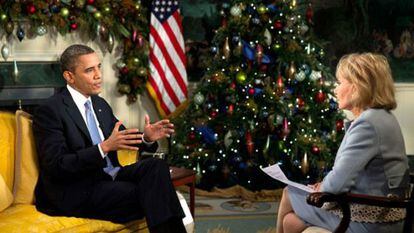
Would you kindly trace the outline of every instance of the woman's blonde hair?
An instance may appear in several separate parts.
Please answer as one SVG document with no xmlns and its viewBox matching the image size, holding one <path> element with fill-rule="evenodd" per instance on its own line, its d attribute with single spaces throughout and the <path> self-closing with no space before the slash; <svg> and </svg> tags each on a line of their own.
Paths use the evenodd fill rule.
<svg viewBox="0 0 414 233">
<path fill-rule="evenodd" d="M 353 98 L 351 101 L 354 107 L 358 108 L 363 110 L 367 108 L 381 108 L 389 110 L 395 109 L 397 105 L 395 98 L 395 89 L 390 67 L 386 57 L 382 55 L 370 53 L 353 53 L 342 57 L 337 65 L 336 76 L 338 78 L 340 77 L 350 82 L 356 89 L 356 93 L 353 94 Z"/>
</svg>

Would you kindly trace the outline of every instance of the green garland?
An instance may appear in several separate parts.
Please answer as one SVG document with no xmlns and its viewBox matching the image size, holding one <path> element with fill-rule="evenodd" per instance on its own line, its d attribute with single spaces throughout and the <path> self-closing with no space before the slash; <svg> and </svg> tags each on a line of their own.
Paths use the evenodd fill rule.
<svg viewBox="0 0 414 233">
<path fill-rule="evenodd" d="M 137 101 L 137 95 L 143 92 L 147 80 L 148 68 L 148 58 L 149 47 L 147 39 L 148 37 L 148 30 L 147 9 L 143 6 L 139 0 L 36 0 L 29 1 L 25 0 L 15 1 L 5 0 L 0 0 L 0 39 L 6 36 L 9 42 L 13 37 L 13 32 L 20 41 L 27 38 L 31 38 L 49 33 L 64 35 L 68 33 L 79 32 L 100 44 L 102 49 L 111 52 L 113 51 L 115 40 L 119 42 L 119 48 L 122 48 L 122 57 L 116 62 L 115 66 L 118 72 L 118 91 L 128 96 L 128 102 L 131 103 Z"/>
</svg>

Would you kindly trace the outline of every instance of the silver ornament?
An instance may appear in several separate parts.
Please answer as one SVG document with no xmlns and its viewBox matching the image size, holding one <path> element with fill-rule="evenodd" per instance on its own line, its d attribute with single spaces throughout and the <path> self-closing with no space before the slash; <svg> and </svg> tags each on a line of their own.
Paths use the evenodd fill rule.
<svg viewBox="0 0 414 233">
<path fill-rule="evenodd" d="M 322 76 L 322 75 L 321 71 L 312 71 L 310 75 L 310 79 L 314 81 L 315 81 L 321 78 Z"/>
<path fill-rule="evenodd" d="M 4 60 L 7 61 L 7 60 L 10 55 L 10 49 L 8 45 L 6 44 L 4 44 L 1 49 L 1 53 Z"/>
<path fill-rule="evenodd" d="M 42 26 L 37 27 L 36 31 L 37 35 L 42 36 L 46 34 L 47 32 L 47 28 L 45 26 L 41 25 Z"/>
<path fill-rule="evenodd" d="M 267 46 L 270 46 L 272 42 L 272 37 L 270 32 L 266 27 L 264 34 L 265 42 Z"/>
<path fill-rule="evenodd" d="M 112 33 L 109 33 L 108 42 L 108 50 L 111 54 L 114 47 L 114 37 Z"/>
<path fill-rule="evenodd" d="M 306 75 L 304 71 L 302 71 L 298 72 L 295 76 L 295 79 L 300 82 L 304 80 L 306 77 Z"/>
<path fill-rule="evenodd" d="M 125 62 L 121 59 L 120 59 L 116 62 L 116 66 L 119 70 L 120 69 L 126 66 Z"/>
<path fill-rule="evenodd" d="M 281 125 L 283 122 L 283 117 L 281 115 L 277 115 L 276 118 L 275 122 L 277 123 L 275 124 Z"/>
<path fill-rule="evenodd" d="M 242 11 L 240 7 L 241 6 L 235 5 L 233 6 L 232 6 L 230 10 L 230 14 L 235 17 L 237 17 L 241 15 L 241 11 Z"/>
<path fill-rule="evenodd" d="M 224 137 L 224 144 L 226 148 L 230 148 L 229 147 L 233 142 L 234 135 L 236 135 L 236 133 L 232 130 L 231 130 L 227 132 Z"/>
<path fill-rule="evenodd" d="M 195 104 L 200 105 L 204 103 L 205 98 L 203 94 L 199 92 L 196 94 L 195 93 L 194 100 Z"/>
<path fill-rule="evenodd" d="M 19 71 L 17 65 L 17 63 L 14 59 L 14 68 L 12 74 L 13 79 L 15 82 L 15 83 L 19 82 Z"/>
<path fill-rule="evenodd" d="M 309 26 L 303 23 L 300 27 L 300 32 L 303 36 L 309 29 Z"/>
</svg>

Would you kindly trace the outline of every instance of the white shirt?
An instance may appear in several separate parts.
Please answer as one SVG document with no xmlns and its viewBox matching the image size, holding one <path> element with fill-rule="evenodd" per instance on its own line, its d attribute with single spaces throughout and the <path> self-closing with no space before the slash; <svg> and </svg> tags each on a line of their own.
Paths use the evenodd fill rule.
<svg viewBox="0 0 414 233">
<path fill-rule="evenodd" d="M 91 97 L 86 98 L 85 96 L 75 89 L 68 85 L 67 84 L 67 88 L 73 99 L 83 118 L 86 125 L 87 125 L 86 116 L 86 111 L 85 104 L 87 100 L 91 101 L 92 106 L 93 106 L 93 103 Z M 103 133 L 101 129 L 95 113 L 93 107 L 92 107 L 92 113 L 96 123 L 101 140 L 102 141 L 106 140 L 105 139 Z M 98 146 L 100 153 L 103 159 L 106 155 L 103 151 L 100 144 L 98 144 Z"/>
</svg>

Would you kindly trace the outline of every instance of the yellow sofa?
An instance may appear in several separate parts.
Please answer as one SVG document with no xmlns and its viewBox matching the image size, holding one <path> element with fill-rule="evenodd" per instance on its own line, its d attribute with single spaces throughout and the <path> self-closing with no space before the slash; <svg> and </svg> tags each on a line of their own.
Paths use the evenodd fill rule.
<svg viewBox="0 0 414 233">
<path fill-rule="evenodd" d="M 70 217 L 57 217 L 49 216 L 37 211 L 34 205 L 34 189 L 38 176 L 38 166 L 31 126 L 31 119 L 30 115 L 20 110 L 15 113 L 5 112 L 0 112 L 0 232 L 105 232 L 149 232 L 146 224 L 145 219 L 130 222 L 126 224 L 117 224 L 107 221 Z M 127 164 L 132 162 L 137 158 L 125 150 L 119 154 L 120 164 Z"/>
</svg>

